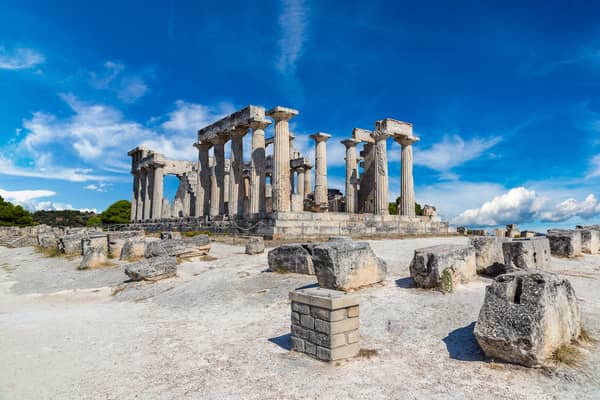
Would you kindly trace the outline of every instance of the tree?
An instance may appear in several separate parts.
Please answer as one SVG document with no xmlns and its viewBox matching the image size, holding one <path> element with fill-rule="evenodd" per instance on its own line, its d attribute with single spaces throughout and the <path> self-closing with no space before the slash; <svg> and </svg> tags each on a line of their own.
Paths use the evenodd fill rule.
<svg viewBox="0 0 600 400">
<path fill-rule="evenodd" d="M 16 206 L 11 203 L 6 201 L 0 196 L 0 226 L 30 226 L 34 224 L 30 213 L 24 209 L 19 205 Z"/>
<path fill-rule="evenodd" d="M 127 224 L 130 222 L 131 214 L 131 203 L 126 200 L 120 200 L 110 205 L 101 215 L 102 223 L 107 224 Z"/>
<path fill-rule="evenodd" d="M 400 195 L 399 197 L 398 195 L 395 202 L 390 202 L 388 206 L 389 213 L 392 215 L 398 215 L 399 213 L 399 206 L 401 199 Z M 419 216 L 422 215 L 422 208 L 420 204 L 416 202 L 415 203 L 415 215 Z"/>
<path fill-rule="evenodd" d="M 94 216 L 93 216 L 87 220 L 86 225 L 88 227 L 94 227 L 102 225 L 102 216 L 100 215 L 96 215 Z"/>
</svg>

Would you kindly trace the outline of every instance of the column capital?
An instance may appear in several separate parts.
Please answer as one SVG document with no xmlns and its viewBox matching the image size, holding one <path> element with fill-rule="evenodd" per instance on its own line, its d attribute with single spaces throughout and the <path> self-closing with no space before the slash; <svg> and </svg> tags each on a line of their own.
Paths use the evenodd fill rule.
<svg viewBox="0 0 600 400">
<path fill-rule="evenodd" d="M 200 141 L 202 142 L 197 142 L 192 145 L 198 149 L 206 149 L 206 150 L 210 149 L 213 145 L 211 142 L 207 141 Z"/>
<path fill-rule="evenodd" d="M 309 136 L 313 139 L 318 143 L 319 142 L 326 142 L 331 136 L 332 135 L 322 132 L 318 132 Z"/>
<path fill-rule="evenodd" d="M 272 122 L 266 119 L 255 119 L 250 121 L 249 122 L 249 127 L 254 130 L 263 129 L 264 129 L 269 126 Z"/>
<path fill-rule="evenodd" d="M 381 130 L 376 130 L 371 133 L 371 137 L 377 142 L 383 140 L 385 140 L 392 136 L 391 134 L 385 131 Z"/>
<path fill-rule="evenodd" d="M 412 145 L 414 143 L 420 140 L 420 138 L 415 136 L 399 135 L 394 135 L 394 141 L 395 141 L 401 145 L 404 146 Z"/>
<path fill-rule="evenodd" d="M 346 146 L 346 148 L 354 147 L 360 143 L 361 141 L 357 139 L 351 138 L 349 139 L 345 139 L 340 142 Z"/>
<path fill-rule="evenodd" d="M 234 138 L 239 138 L 245 136 L 249 130 L 249 126 L 244 125 L 240 125 L 229 131 L 228 132 L 228 136 L 233 139 Z"/>
<path fill-rule="evenodd" d="M 295 109 L 279 106 L 278 106 L 266 112 L 266 116 L 267 115 L 272 118 L 276 121 L 285 120 L 289 120 L 295 116 L 299 114 L 299 111 Z"/>
<path fill-rule="evenodd" d="M 218 145 L 225 144 L 229 139 L 229 133 L 227 132 L 222 132 L 210 139 L 211 143 L 214 145 Z"/>
</svg>

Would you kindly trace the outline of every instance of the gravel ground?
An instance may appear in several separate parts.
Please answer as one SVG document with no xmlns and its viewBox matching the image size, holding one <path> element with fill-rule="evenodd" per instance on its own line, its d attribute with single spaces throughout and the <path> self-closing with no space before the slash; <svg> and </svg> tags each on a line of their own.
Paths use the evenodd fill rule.
<svg viewBox="0 0 600 400">
<path fill-rule="evenodd" d="M 471 333 L 489 280 L 481 277 L 447 295 L 413 288 L 407 268 L 415 248 L 444 243 L 466 243 L 465 237 L 370 241 L 376 253 L 387 261 L 391 271 L 385 284 L 361 290 L 361 347 L 376 351 L 374 355 L 331 364 L 322 363 L 289 351 L 289 290 L 317 283 L 315 277 L 265 272 L 267 255 L 245 256 L 243 247 L 214 242 L 210 255 L 217 259 L 180 264 L 177 277 L 154 283 L 126 283 L 121 263 L 109 268 L 76 271 L 80 259 L 44 258 L 29 248 L 0 250 L 0 399 L 293 399 L 297 398 L 344 399 L 600 399 L 600 358 L 596 346 L 584 347 L 584 367 L 574 369 L 566 367 L 531 369 L 485 361 Z M 579 298 L 585 326 L 595 336 L 600 338 L 600 256 L 588 256 L 572 260 L 554 259 L 551 270 L 569 277 Z"/>
</svg>

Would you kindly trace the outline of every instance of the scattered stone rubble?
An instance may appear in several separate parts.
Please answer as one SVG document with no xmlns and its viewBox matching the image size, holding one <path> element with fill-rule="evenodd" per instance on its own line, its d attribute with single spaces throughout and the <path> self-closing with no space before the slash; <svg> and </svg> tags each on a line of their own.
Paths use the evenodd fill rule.
<svg viewBox="0 0 600 400">
<path fill-rule="evenodd" d="M 292 244 L 290 245 L 282 245 L 268 252 L 268 270 L 275 272 L 289 272 L 303 274 L 314 275 L 315 271 L 312 256 L 312 251 L 313 245 L 309 244 Z"/>
<path fill-rule="evenodd" d="M 476 253 L 473 247 L 465 245 L 438 245 L 415 250 L 414 257 L 410 265 L 410 273 L 417 286 L 423 288 L 436 288 L 440 289 L 444 292 L 450 292 L 460 283 L 468 282 L 476 276 Z"/>
<path fill-rule="evenodd" d="M 504 257 L 502 249 L 502 244 L 506 239 L 500 237 L 481 236 L 469 238 L 469 244 L 475 249 L 476 263 L 476 272 L 479 274 L 485 274 L 494 276 L 504 271 Z"/>
<path fill-rule="evenodd" d="M 474 329 L 474 335 L 487 357 L 531 367 L 543 365 L 552 352 L 563 344 L 569 344 L 580 335 L 581 327 L 580 312 L 574 291 L 569 281 L 554 274 L 535 270 L 528 270 L 498 276 L 493 283 L 487 287 L 483 306 Z"/>
<path fill-rule="evenodd" d="M 264 241 L 262 237 L 256 236 L 254 236 L 249 238 L 245 248 L 245 254 L 252 255 L 260 254 L 264 253 L 265 249 Z"/>
<path fill-rule="evenodd" d="M 600 230 L 596 229 L 582 228 L 578 229 L 581 234 L 582 252 L 589 254 L 598 254 L 600 251 Z"/>
<path fill-rule="evenodd" d="M 172 277 L 176 275 L 177 269 L 177 261 L 176 257 L 170 256 L 158 256 L 156 257 L 148 258 L 126 265 L 124 273 L 132 280 L 137 281 L 145 280 L 152 281 Z"/>
<path fill-rule="evenodd" d="M 146 243 L 144 239 L 134 239 L 127 239 L 123 245 L 119 259 L 126 261 L 132 261 L 137 260 L 144 257 Z"/>
<path fill-rule="evenodd" d="M 206 255 L 207 255 L 210 250 L 210 241 L 207 235 L 199 235 L 188 238 L 176 239 L 167 239 L 156 241 L 147 242 L 144 254 L 145 258 L 149 258 L 161 256 L 170 256 L 177 257 L 177 261 L 188 260 Z"/>
<path fill-rule="evenodd" d="M 502 245 L 504 259 L 504 263 L 506 267 L 506 272 L 510 272 L 515 270 L 530 269 L 540 269 L 547 268 L 550 264 L 550 246 L 548 238 L 544 237 L 534 237 L 530 238 L 520 238 L 509 241 L 505 241 Z"/>
<path fill-rule="evenodd" d="M 553 256 L 572 258 L 581 255 L 582 251 L 582 238 L 581 231 L 577 230 L 568 230 L 556 229 L 554 230 L 548 230 L 548 234 L 547 236 L 550 242 L 550 248 Z"/>
<path fill-rule="evenodd" d="M 106 254 L 106 250 L 102 247 L 89 247 L 85 249 L 85 254 L 78 268 L 78 269 L 83 270 L 81 269 L 95 268 L 107 265 L 108 261 Z"/>
</svg>

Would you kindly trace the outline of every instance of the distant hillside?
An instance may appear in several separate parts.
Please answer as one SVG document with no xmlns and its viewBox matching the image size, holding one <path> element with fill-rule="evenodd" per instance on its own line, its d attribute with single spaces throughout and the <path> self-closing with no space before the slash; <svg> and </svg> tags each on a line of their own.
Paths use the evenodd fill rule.
<svg viewBox="0 0 600 400">
<path fill-rule="evenodd" d="M 52 226 L 84 227 L 89 219 L 97 215 L 92 212 L 83 212 L 76 210 L 63 210 L 61 211 L 37 211 L 32 214 L 33 221 L 37 224 L 44 224 Z"/>
</svg>

